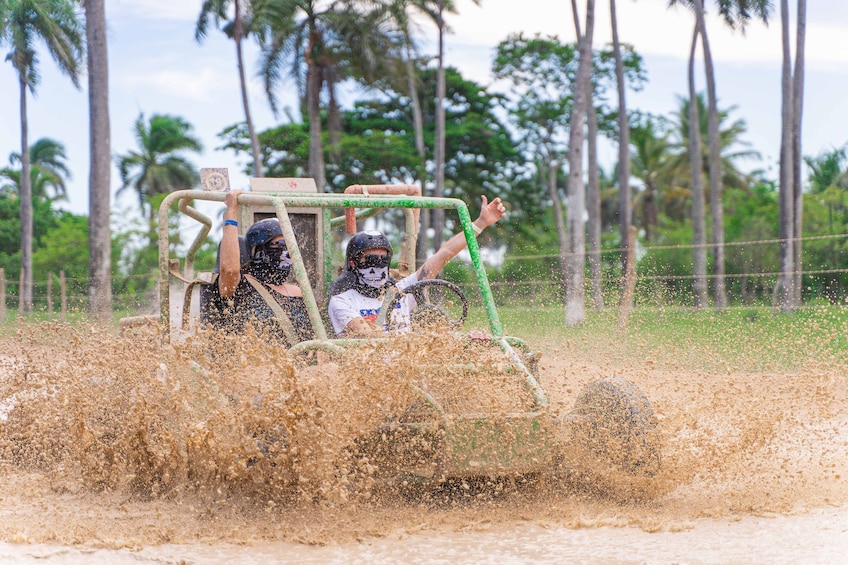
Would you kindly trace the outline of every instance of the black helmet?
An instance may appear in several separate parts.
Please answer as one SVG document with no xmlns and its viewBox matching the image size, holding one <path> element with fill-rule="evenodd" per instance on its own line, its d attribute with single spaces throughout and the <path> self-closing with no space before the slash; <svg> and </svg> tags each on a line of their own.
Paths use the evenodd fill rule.
<svg viewBox="0 0 848 565">
<path fill-rule="evenodd" d="M 388 250 L 388 260 L 391 261 L 393 251 L 391 243 L 385 235 L 378 231 L 363 231 L 357 233 L 349 240 L 346 250 L 346 266 L 347 270 L 355 270 L 351 266 L 351 262 L 357 263 L 360 255 L 367 249 L 382 248 Z"/>
<path fill-rule="evenodd" d="M 283 235 L 278 218 L 266 218 L 255 223 L 249 227 L 245 234 L 245 239 L 249 253 L 252 259 L 258 246 L 263 245 L 275 237 Z"/>
</svg>

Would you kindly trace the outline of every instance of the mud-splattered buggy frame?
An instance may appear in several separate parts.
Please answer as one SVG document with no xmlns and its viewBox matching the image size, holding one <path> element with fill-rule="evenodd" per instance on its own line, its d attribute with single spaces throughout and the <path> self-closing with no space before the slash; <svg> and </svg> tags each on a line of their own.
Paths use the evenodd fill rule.
<svg viewBox="0 0 848 565">
<path fill-rule="evenodd" d="M 434 482 L 454 478 L 549 472 L 563 463 L 562 428 L 569 423 L 577 423 L 583 437 L 569 443 L 575 445 L 586 443 L 597 456 L 610 451 L 609 429 L 614 431 L 617 448 L 636 451 L 625 460 L 629 466 L 659 467 L 659 454 L 644 438 L 656 426 L 650 406 L 639 390 L 627 384 L 601 387 L 602 396 L 582 394 L 572 414 L 554 419 L 550 413 L 548 396 L 525 361 L 530 350 L 524 340 L 504 334 L 466 204 L 455 198 L 421 197 L 419 188 L 411 185 L 354 185 L 341 194 L 318 194 L 311 179 L 254 179 L 253 190 L 239 195 L 242 214 L 239 224 L 242 234 L 253 221 L 273 215 L 279 219 L 292 261 L 294 277 L 302 291 L 315 339 L 290 346 L 289 353 L 295 357 L 315 350 L 337 356 L 374 339 L 331 339 L 322 310 L 334 272 L 331 230 L 344 224 L 350 234 L 356 231 L 356 220 L 366 218 L 386 209 L 403 209 L 406 228 L 399 259 L 402 276 L 414 269 L 419 210 L 440 208 L 455 211 L 466 242 L 490 333 L 490 343 L 503 354 L 508 373 L 521 382 L 533 400 L 527 411 L 493 414 L 449 414 L 437 397 L 413 386 L 424 410 L 413 411 L 414 415 L 388 422 L 374 433 L 380 444 L 372 460 L 398 459 L 383 467 L 392 469 L 391 476 L 380 477 L 383 481 Z M 160 205 L 158 220 L 160 323 L 171 341 L 179 341 L 194 332 L 198 323 L 198 285 L 213 282 L 209 274 L 194 275 L 194 258 L 212 230 L 212 220 L 195 208 L 195 201 L 224 203 L 225 191 L 207 190 L 184 190 L 169 194 Z M 170 212 L 175 205 L 181 214 L 198 222 L 201 229 L 182 260 L 171 256 L 168 225 Z M 616 422 L 602 424 L 598 412 L 616 410 Z M 309 216 L 308 230 L 292 228 L 299 215 Z M 312 239 L 308 262 L 299 238 Z M 345 209 L 345 216 L 332 217 L 332 212 Z M 618 440 L 628 434 L 626 446 Z"/>
</svg>

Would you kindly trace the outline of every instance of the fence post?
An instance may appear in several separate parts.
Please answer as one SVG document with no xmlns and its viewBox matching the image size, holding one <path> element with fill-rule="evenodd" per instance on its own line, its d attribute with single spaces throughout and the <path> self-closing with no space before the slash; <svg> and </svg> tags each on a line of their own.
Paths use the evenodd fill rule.
<svg viewBox="0 0 848 565">
<path fill-rule="evenodd" d="M 53 309 L 53 299 L 52 295 L 53 285 L 53 276 L 52 272 L 47 272 L 47 284 L 46 289 L 47 295 L 47 307 L 48 319 L 52 319 Z"/>
<path fill-rule="evenodd" d="M 61 317 L 62 323 L 66 321 L 67 302 L 67 298 L 66 279 L 64 270 L 61 270 L 59 275 L 60 281 L 60 289 L 61 311 Z"/>
<path fill-rule="evenodd" d="M 6 288 L 5 269 L 0 267 L 0 323 L 4 323 L 6 319 Z"/>
<path fill-rule="evenodd" d="M 23 307 L 23 303 L 22 296 L 23 298 L 24 276 L 24 271 L 22 268 L 19 276 L 18 295 L 18 316 L 23 317 L 24 312 Z"/>
</svg>

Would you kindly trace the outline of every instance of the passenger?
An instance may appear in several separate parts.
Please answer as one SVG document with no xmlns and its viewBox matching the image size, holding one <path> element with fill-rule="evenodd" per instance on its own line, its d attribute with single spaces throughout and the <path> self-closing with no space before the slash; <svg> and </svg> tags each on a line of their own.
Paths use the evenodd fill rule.
<svg viewBox="0 0 848 565">
<path fill-rule="evenodd" d="M 287 346 L 313 338 L 313 333 L 301 289 L 295 284 L 288 282 L 292 264 L 279 221 L 275 218 L 264 219 L 251 225 L 244 235 L 249 259 L 246 264 L 241 265 L 237 218 L 239 209 L 238 196 L 243 191 L 231 191 L 226 194 L 223 234 L 220 249 L 220 272 L 217 283 L 218 291 L 226 306 L 217 325 L 227 331 L 242 332 L 246 324 L 255 323 L 268 328 L 272 337 L 284 341 Z M 280 308 L 286 317 L 279 316 Z"/>
<path fill-rule="evenodd" d="M 388 274 L 392 255 L 392 246 L 384 234 L 378 231 L 363 231 L 354 235 L 348 243 L 346 250 L 346 272 L 334 281 L 330 288 L 340 289 L 329 300 L 329 318 L 338 337 L 363 337 L 384 335 L 385 328 L 376 325 L 388 289 L 395 285 L 402 290 L 418 282 L 435 277 L 448 262 L 467 246 L 464 233 L 458 233 L 441 246 L 435 254 L 426 260 L 416 272 L 400 281 L 395 280 Z M 505 216 L 505 208 L 500 198 L 495 198 L 491 203 L 482 195 L 481 214 L 472 224 L 476 235 Z M 406 295 L 399 301 L 396 312 L 392 314 L 391 322 L 401 325 L 407 320 L 411 311 L 416 307 L 413 296 Z"/>
</svg>

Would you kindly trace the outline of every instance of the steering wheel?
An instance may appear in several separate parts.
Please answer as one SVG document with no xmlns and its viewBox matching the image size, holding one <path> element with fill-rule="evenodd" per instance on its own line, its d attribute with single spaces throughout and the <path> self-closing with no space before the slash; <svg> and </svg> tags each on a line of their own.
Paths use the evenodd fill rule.
<svg viewBox="0 0 848 565">
<path fill-rule="evenodd" d="M 424 324 L 439 319 L 444 320 L 452 327 L 457 328 L 461 327 L 466 319 L 468 311 L 468 302 L 467 298 L 458 285 L 442 279 L 425 279 L 396 292 L 388 306 L 386 318 L 387 327 L 392 330 L 391 316 L 401 299 L 410 293 L 416 300 L 416 307 L 410 314 L 410 324 Z M 430 286 L 441 286 L 449 289 L 458 296 L 462 304 L 462 314 L 457 320 L 450 320 L 446 312 L 438 306 L 430 302 L 425 289 Z"/>
</svg>

